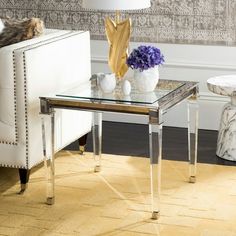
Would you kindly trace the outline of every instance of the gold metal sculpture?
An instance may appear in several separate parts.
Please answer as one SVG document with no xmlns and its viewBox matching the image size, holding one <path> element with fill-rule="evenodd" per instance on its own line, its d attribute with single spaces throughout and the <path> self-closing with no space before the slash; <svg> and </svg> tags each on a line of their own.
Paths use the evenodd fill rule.
<svg viewBox="0 0 236 236">
<path fill-rule="evenodd" d="M 123 77 L 128 70 L 128 66 L 127 66 L 126 62 L 128 55 L 128 48 L 131 32 L 131 20 L 129 19 L 122 21 L 119 20 L 119 13 L 117 10 L 116 16 L 116 20 L 114 21 L 110 18 L 106 18 L 105 21 L 105 25 L 107 38 L 110 46 L 109 53 L 109 58 L 108 63 L 113 73 L 115 73 L 117 78 L 120 79 Z"/>
</svg>

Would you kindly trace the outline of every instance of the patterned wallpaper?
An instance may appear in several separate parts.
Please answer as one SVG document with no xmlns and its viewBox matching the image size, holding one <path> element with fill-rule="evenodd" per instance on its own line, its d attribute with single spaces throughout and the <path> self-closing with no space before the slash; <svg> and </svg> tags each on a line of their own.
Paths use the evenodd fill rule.
<svg viewBox="0 0 236 236">
<path fill-rule="evenodd" d="M 140 11 L 124 12 L 122 16 L 131 16 L 133 25 L 132 41 L 155 42 L 186 43 L 195 44 L 223 44 L 236 45 L 236 0 L 152 0 L 152 8 Z M 104 39 L 104 17 L 108 15 L 113 16 L 114 12 L 99 12 L 81 8 L 81 4 L 82 0 L 0 0 L 0 16 L 8 16 L 17 18 L 37 16 L 42 18 L 48 28 L 73 29 L 77 29 L 90 30 L 93 39 Z"/>
</svg>

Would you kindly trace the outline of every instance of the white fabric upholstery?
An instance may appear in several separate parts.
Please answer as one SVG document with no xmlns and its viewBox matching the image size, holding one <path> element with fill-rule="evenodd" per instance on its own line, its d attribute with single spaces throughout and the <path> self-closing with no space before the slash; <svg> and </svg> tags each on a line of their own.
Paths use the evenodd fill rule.
<svg viewBox="0 0 236 236">
<path fill-rule="evenodd" d="M 54 94 L 73 86 L 75 84 L 82 83 L 89 79 L 91 75 L 90 44 L 89 32 L 77 31 L 53 30 L 47 30 L 45 35 L 29 40 L 5 47 L 0 49 L 0 165 L 29 169 L 43 160 L 42 147 L 41 121 L 39 114 L 39 96 Z M 88 112 L 60 110 L 56 114 L 56 147 L 57 151 L 91 130 L 91 114 Z M 47 137 L 51 137 L 48 132 Z"/>
</svg>

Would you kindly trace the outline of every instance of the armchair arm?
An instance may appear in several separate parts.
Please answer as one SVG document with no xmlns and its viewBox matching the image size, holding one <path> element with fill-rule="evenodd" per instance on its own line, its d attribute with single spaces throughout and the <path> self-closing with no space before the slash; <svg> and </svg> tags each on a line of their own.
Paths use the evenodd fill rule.
<svg viewBox="0 0 236 236">
<path fill-rule="evenodd" d="M 0 110 L 0 143 L 17 143 L 16 117 L 16 99 L 17 101 L 16 92 L 17 82 L 19 83 L 16 72 L 16 65 L 18 62 L 15 57 L 15 51 L 24 48 L 30 48 L 30 47 L 42 44 L 46 42 L 51 42 L 63 36 L 67 35 L 71 33 L 71 31 L 66 31 L 49 29 L 45 31 L 45 34 L 37 38 L 35 38 L 1 48 L 0 49 Z"/>
<path fill-rule="evenodd" d="M 81 82 L 82 83 L 90 79 L 91 73 L 90 48 L 90 37 L 89 32 L 77 31 L 54 31 L 38 38 L 29 40 L 0 49 L 0 97 L 0 147 L 3 143 L 6 154 L 11 148 L 10 157 L 6 158 L 7 166 L 17 166 L 23 168 L 30 168 L 42 161 L 41 121 L 39 115 L 39 96 L 54 94 Z M 56 118 L 58 131 L 56 139 L 57 149 L 60 149 L 89 131 L 91 127 L 91 113 L 72 111 L 59 111 Z M 2 132 L 5 128 L 9 132 Z M 67 122 L 68 118 L 72 122 Z"/>
</svg>

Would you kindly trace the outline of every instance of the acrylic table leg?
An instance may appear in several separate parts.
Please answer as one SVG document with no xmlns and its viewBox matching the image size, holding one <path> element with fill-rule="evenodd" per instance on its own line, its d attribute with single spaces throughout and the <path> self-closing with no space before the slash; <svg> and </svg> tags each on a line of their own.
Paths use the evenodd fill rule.
<svg viewBox="0 0 236 236">
<path fill-rule="evenodd" d="M 161 169 L 162 149 L 162 125 L 150 124 L 149 125 L 149 150 L 150 158 L 151 170 L 150 168 L 151 176 L 151 191 L 152 211 L 152 219 L 156 220 L 157 219 L 159 218 L 160 214 L 160 200 L 161 180 Z M 157 128 L 158 132 L 159 133 L 153 131 L 156 131 L 153 129 Z"/>
<path fill-rule="evenodd" d="M 46 142 L 45 125 L 44 118 L 42 118 L 42 128 L 43 148 L 44 160 L 44 164 L 46 171 L 47 190 L 46 195 L 47 197 L 46 202 L 49 206 L 50 205 L 54 204 L 55 200 L 55 174 L 54 155 L 54 149 L 55 121 L 55 113 L 53 112 L 49 115 L 51 115 L 51 154 L 48 158 L 46 152 Z"/>
<path fill-rule="evenodd" d="M 46 140 L 45 125 L 45 121 L 43 115 L 41 118 L 42 132 L 42 136 L 43 152 L 44 161 L 45 173 L 46 181 L 48 181 L 48 177 L 47 164 L 47 158 L 48 160 L 47 155 L 46 144 Z"/>
<path fill-rule="evenodd" d="M 93 151 L 94 155 L 95 165 L 94 171 L 97 172 L 99 172 L 101 169 L 101 157 L 102 139 L 102 113 L 97 112 L 93 112 Z"/>
<path fill-rule="evenodd" d="M 193 97 L 193 98 L 188 99 L 188 149 L 189 169 L 189 182 L 191 183 L 195 183 L 196 181 L 197 161 L 197 157 L 198 137 L 198 106 L 197 97 Z"/>
</svg>

